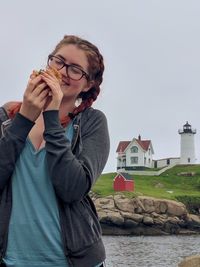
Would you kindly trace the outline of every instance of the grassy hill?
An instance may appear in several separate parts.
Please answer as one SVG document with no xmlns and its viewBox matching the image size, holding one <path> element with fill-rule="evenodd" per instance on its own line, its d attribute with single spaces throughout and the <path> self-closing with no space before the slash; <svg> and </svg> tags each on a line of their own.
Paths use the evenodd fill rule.
<svg viewBox="0 0 200 267">
<path fill-rule="evenodd" d="M 130 197 L 142 195 L 155 197 L 162 198 L 178 200 L 182 197 L 193 198 L 198 198 L 200 202 L 200 165 L 178 165 L 168 170 L 159 176 L 141 176 L 133 175 L 134 180 L 135 184 L 135 192 L 123 192 L 126 196 Z M 93 188 L 92 191 L 102 196 L 112 195 L 116 193 L 113 189 L 113 179 L 117 173 L 108 173 L 101 176 Z M 196 174 L 193 176 L 185 176 L 180 174 L 186 172 L 193 172 Z"/>
</svg>

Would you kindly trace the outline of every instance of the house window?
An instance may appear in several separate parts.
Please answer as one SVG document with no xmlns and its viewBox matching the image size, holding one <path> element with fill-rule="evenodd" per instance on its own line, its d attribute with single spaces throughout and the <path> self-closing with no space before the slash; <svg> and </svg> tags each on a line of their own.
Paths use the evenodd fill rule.
<svg viewBox="0 0 200 267">
<path fill-rule="evenodd" d="M 146 165 L 146 157 L 144 157 L 144 165 Z"/>
<path fill-rule="evenodd" d="M 138 157 L 131 157 L 131 164 L 138 164 Z"/>
<path fill-rule="evenodd" d="M 131 153 L 137 153 L 138 151 L 138 147 L 134 146 L 132 147 L 131 147 L 130 151 L 131 149 Z"/>
<path fill-rule="evenodd" d="M 148 153 L 149 151 L 149 156 L 151 153 L 151 149 L 149 147 Z"/>
</svg>

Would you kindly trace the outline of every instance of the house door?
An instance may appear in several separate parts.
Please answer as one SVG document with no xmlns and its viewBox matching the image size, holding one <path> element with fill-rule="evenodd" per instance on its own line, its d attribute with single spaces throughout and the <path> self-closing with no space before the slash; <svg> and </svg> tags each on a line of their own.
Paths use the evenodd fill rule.
<svg viewBox="0 0 200 267">
<path fill-rule="evenodd" d="M 157 161 L 154 161 L 154 168 L 157 168 Z"/>
</svg>

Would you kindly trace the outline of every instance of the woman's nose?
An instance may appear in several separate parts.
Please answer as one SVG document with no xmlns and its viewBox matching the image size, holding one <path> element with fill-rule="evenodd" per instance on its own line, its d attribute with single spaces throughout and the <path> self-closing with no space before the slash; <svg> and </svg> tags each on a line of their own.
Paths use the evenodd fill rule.
<svg viewBox="0 0 200 267">
<path fill-rule="evenodd" d="M 60 75 L 62 75 L 66 77 L 68 77 L 66 66 L 63 67 L 63 68 L 58 71 L 62 74 Z"/>
<path fill-rule="evenodd" d="M 69 83 L 70 82 L 70 78 L 67 71 L 67 67 L 66 66 L 59 70 L 60 73 L 63 78 L 64 81 Z"/>
</svg>

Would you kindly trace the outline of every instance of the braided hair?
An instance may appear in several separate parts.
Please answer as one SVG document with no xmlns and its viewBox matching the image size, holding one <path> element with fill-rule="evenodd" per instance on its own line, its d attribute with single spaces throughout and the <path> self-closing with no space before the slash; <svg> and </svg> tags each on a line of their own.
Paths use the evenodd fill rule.
<svg viewBox="0 0 200 267">
<path fill-rule="evenodd" d="M 89 80 L 93 82 L 93 86 L 86 92 L 81 92 L 78 97 L 82 99 L 82 101 L 80 105 L 74 109 L 72 113 L 67 114 L 65 117 L 61 118 L 61 125 L 65 126 L 79 113 L 83 111 L 87 108 L 90 107 L 97 98 L 100 92 L 100 86 L 103 80 L 104 64 L 103 57 L 99 51 L 97 47 L 88 41 L 77 36 L 71 35 L 65 35 L 63 39 L 59 42 L 51 54 L 55 55 L 60 48 L 66 45 L 72 44 L 85 52 L 88 62 L 89 67 L 88 68 L 89 76 Z M 20 110 L 21 105 L 20 101 L 9 108 L 8 115 L 9 113 L 10 118 L 14 117 L 16 113 Z"/>
</svg>

